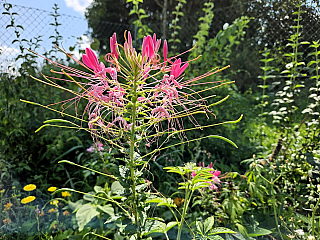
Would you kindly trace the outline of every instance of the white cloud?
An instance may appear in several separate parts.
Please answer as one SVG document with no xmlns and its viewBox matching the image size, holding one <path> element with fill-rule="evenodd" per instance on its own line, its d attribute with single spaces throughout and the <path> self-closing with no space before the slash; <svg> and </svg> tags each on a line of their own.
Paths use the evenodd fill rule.
<svg viewBox="0 0 320 240">
<path fill-rule="evenodd" d="M 67 6 L 67 7 L 71 7 L 72 8 L 76 11 L 82 14 L 84 14 L 85 10 L 90 4 L 93 0 L 65 0 L 65 2 Z"/>
<path fill-rule="evenodd" d="M 79 53 L 79 50 L 85 50 L 85 48 L 90 48 L 90 44 L 94 41 L 91 38 L 85 35 L 81 35 L 81 41 L 80 38 L 77 42 L 77 46 L 75 50 L 71 52 L 77 59 L 80 59 L 81 57 Z"/>
<path fill-rule="evenodd" d="M 19 74 L 17 70 L 17 65 L 18 65 L 15 60 L 16 56 L 21 52 L 18 49 L 10 47 L 0 45 L 0 73 L 7 73 L 10 75 L 14 76 L 18 76 Z"/>
<path fill-rule="evenodd" d="M 20 51 L 18 49 L 10 47 L 0 45 L 0 59 L 5 59 L 3 60 L 11 61 Z"/>
</svg>

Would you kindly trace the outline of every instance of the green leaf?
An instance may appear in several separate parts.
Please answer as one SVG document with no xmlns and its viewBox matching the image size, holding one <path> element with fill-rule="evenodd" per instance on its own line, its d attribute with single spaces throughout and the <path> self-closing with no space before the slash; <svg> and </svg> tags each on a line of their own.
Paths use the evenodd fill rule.
<svg viewBox="0 0 320 240">
<path fill-rule="evenodd" d="M 109 204 L 102 206 L 99 205 L 98 204 L 97 209 L 103 212 L 109 214 L 107 215 L 113 216 L 114 214 L 114 209 L 111 204 Z"/>
<path fill-rule="evenodd" d="M 298 85 L 300 84 L 296 85 L 293 87 L 293 89 L 298 88 L 305 87 L 305 85 Z"/>
<path fill-rule="evenodd" d="M 258 85 L 257 87 L 264 89 L 268 88 L 268 85 Z"/>
<path fill-rule="evenodd" d="M 224 234 L 227 233 L 236 233 L 236 232 L 230 229 L 222 227 L 216 227 L 218 228 L 214 228 L 213 231 L 212 229 L 208 235 Z"/>
<path fill-rule="evenodd" d="M 167 232 L 172 228 L 178 224 L 178 222 L 174 221 L 176 222 L 169 222 L 166 226 L 165 232 L 166 231 Z"/>
<path fill-rule="evenodd" d="M 256 227 L 258 228 L 255 228 L 254 232 L 250 233 L 248 233 L 248 236 L 251 237 L 255 237 L 267 235 L 272 233 L 272 231 L 262 228 Z"/>
<path fill-rule="evenodd" d="M 214 224 L 214 216 L 210 216 L 212 217 L 208 217 L 203 224 L 204 233 L 205 233 L 209 232 L 212 228 Z"/>
<path fill-rule="evenodd" d="M 214 236 L 208 236 L 207 238 L 211 240 L 224 240 L 221 236 L 217 235 L 212 235 Z"/>
<path fill-rule="evenodd" d="M 224 137 L 217 135 L 211 135 L 207 137 L 210 138 L 218 138 L 223 140 L 229 143 L 235 147 L 238 148 L 238 146 L 232 141 Z"/>
<path fill-rule="evenodd" d="M 94 186 L 94 190 L 96 193 L 103 192 L 104 192 L 104 189 L 100 186 Z"/>
<path fill-rule="evenodd" d="M 32 228 L 37 222 L 36 220 L 32 220 L 30 219 L 26 221 L 22 224 L 22 232 L 27 232 L 31 230 Z"/>
<path fill-rule="evenodd" d="M 79 229 L 79 231 L 82 231 L 84 229 L 85 225 L 89 223 L 92 219 L 100 214 L 97 210 L 91 203 L 87 203 L 80 207 L 76 214 L 76 218 Z"/>
<path fill-rule="evenodd" d="M 112 183 L 111 188 L 111 192 L 116 194 L 120 194 L 119 193 L 124 191 L 124 187 L 121 185 L 119 181 L 116 181 Z"/>
<path fill-rule="evenodd" d="M 146 222 L 145 226 L 145 230 L 143 234 L 144 235 L 148 235 L 152 233 L 165 233 L 166 231 L 166 224 L 160 221 L 154 220 L 156 221 L 150 221 L 150 220 Z"/>
<path fill-rule="evenodd" d="M 132 9 L 129 14 L 130 15 L 135 14 L 137 12 L 133 9 Z"/>
<path fill-rule="evenodd" d="M 175 204 L 174 204 L 172 199 L 159 198 L 156 198 L 146 201 L 146 203 L 158 203 L 157 207 L 158 206 L 164 206 L 171 207 L 175 207 Z"/>
<path fill-rule="evenodd" d="M 196 221 L 196 226 L 198 231 L 202 234 L 204 234 L 204 227 L 202 223 L 198 221 Z"/>
<path fill-rule="evenodd" d="M 59 122 L 68 123 L 75 124 L 73 122 L 63 119 L 52 119 L 44 121 L 45 124 L 50 123 L 55 123 Z"/>
</svg>

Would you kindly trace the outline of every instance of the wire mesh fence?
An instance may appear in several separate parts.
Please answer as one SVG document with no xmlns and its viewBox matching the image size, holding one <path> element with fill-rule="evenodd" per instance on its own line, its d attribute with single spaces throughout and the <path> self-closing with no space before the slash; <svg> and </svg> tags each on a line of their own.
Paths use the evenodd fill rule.
<svg viewBox="0 0 320 240">
<path fill-rule="evenodd" d="M 8 3 L 0 4 L 0 10 L 1 14 L 0 21 L 0 70 L 4 71 L 8 70 L 8 67 L 21 63 L 21 61 L 16 61 L 17 56 L 22 52 L 20 47 L 33 49 L 36 48 L 39 54 L 43 54 L 53 49 L 53 41 L 59 37 L 59 41 L 67 48 L 76 44 L 78 37 L 84 34 L 83 27 L 81 26 L 87 26 L 86 19 L 64 14 L 59 15 L 56 23 L 54 17 L 54 12 L 51 12 L 39 9 L 16 5 Z"/>
<path fill-rule="evenodd" d="M 11 65 L 16 63 L 15 59 L 18 55 L 20 51 L 20 46 L 27 47 L 31 47 L 35 43 L 37 39 L 41 41 L 37 50 L 38 54 L 43 54 L 49 51 L 53 48 L 52 42 L 60 36 L 59 40 L 65 49 L 75 45 L 78 41 L 78 46 L 84 48 L 90 42 L 90 38 L 96 37 L 100 40 L 101 50 L 108 51 L 109 39 L 113 32 L 117 33 L 119 37 L 118 42 L 122 42 L 123 31 L 128 30 L 136 34 L 137 29 L 131 24 L 116 23 L 101 21 L 97 24 L 98 28 L 93 31 L 88 26 L 86 19 L 69 15 L 62 14 L 58 16 L 56 21 L 54 15 L 56 13 L 13 4 L 9 11 L 6 8 L 10 2 L 1 4 L 0 11 L 2 14 L 0 20 L 0 68 L 3 72 Z M 296 30 L 291 27 L 295 25 L 293 12 L 292 5 L 288 4 L 288 8 L 279 8 L 280 0 L 252 1 L 243 2 L 226 7 L 221 8 L 217 7 L 213 10 L 214 18 L 209 31 L 209 38 L 214 38 L 220 30 L 231 24 L 236 19 L 242 16 L 247 16 L 251 19 L 244 38 L 241 43 L 234 51 L 245 51 L 250 53 L 250 48 L 254 48 L 260 51 L 266 47 L 284 52 L 290 51 L 290 48 L 285 48 L 291 35 Z M 306 1 L 300 24 L 304 27 L 301 37 L 304 41 L 312 41 L 320 39 L 320 18 L 319 3 L 316 1 Z M 178 37 L 183 47 L 178 50 L 182 51 L 192 47 L 195 42 L 194 36 L 199 29 L 198 15 L 189 15 L 180 18 L 179 25 L 181 28 L 178 32 Z M 163 31 L 161 22 L 156 23 L 145 21 L 148 25 L 158 36 L 162 36 Z M 257 56 L 253 54 L 248 54 L 242 62 L 243 65 L 256 61 Z M 167 38 L 170 38 L 171 28 L 170 29 L 171 21 L 170 18 L 166 24 Z M 251 71 L 252 79 L 256 79 L 259 74 L 259 65 L 255 70 Z M 77 38 L 82 35 L 82 42 L 79 43 Z M 301 50 L 308 53 L 308 48 L 306 47 Z"/>
</svg>

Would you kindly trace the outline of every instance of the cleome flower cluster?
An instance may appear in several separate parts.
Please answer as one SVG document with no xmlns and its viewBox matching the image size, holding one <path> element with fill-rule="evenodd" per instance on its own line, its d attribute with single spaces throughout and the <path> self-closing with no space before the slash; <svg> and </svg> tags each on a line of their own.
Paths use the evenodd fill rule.
<svg viewBox="0 0 320 240">
<path fill-rule="evenodd" d="M 47 59 L 51 63 L 60 68 L 61 71 L 51 71 L 67 76 L 78 85 L 80 92 L 69 91 L 76 95 L 75 97 L 64 102 L 63 110 L 75 104 L 77 115 L 81 114 L 81 128 L 86 121 L 85 129 L 91 133 L 96 142 L 104 141 L 109 144 L 114 144 L 118 147 L 130 141 L 129 135 L 138 134 L 147 146 L 154 142 L 162 135 L 179 132 L 181 136 L 185 138 L 182 118 L 187 117 L 196 127 L 200 127 L 193 115 L 199 113 L 211 113 L 198 93 L 193 91 L 191 87 L 197 81 L 222 70 L 213 70 L 193 79 L 184 80 L 184 73 L 190 62 L 184 62 L 177 56 L 169 58 L 167 40 L 163 41 L 162 54 L 158 53 L 161 46 L 161 40 L 156 38 L 156 34 L 145 36 L 143 40 L 141 53 L 133 47 L 132 35 L 129 31 L 125 36 L 125 42 L 123 46 L 117 43 L 116 33 L 110 39 L 110 48 L 111 52 L 105 55 L 105 62 L 101 62 L 90 48 L 86 48 L 85 53 L 82 58 L 82 62 L 77 60 L 71 54 L 65 53 L 87 69 L 89 73 L 78 70 Z M 87 99 L 87 104 L 83 113 L 77 113 L 77 107 L 81 99 Z M 50 84 L 60 88 L 62 87 L 50 80 Z M 86 79 L 86 82 L 75 81 L 76 78 Z"/>
</svg>

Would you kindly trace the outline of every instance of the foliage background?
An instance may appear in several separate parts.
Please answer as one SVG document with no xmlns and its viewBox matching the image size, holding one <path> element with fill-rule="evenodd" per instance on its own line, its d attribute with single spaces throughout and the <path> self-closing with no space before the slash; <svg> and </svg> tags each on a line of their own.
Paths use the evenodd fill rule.
<svg viewBox="0 0 320 240">
<path fill-rule="evenodd" d="M 234 173 L 233 177 L 228 178 L 219 199 L 221 206 L 215 213 L 223 223 L 238 228 L 240 223 L 250 229 L 250 221 L 259 220 L 260 226 L 264 226 L 263 217 L 282 213 L 284 219 L 290 219 L 297 212 L 311 218 L 306 208 L 314 209 L 317 200 L 315 187 L 319 182 L 319 122 L 314 131 L 304 120 L 305 115 L 301 112 L 306 108 L 318 112 L 319 105 L 308 108 L 315 98 L 310 98 L 310 90 L 318 78 L 315 72 L 316 66 L 309 64 L 314 58 L 314 48 L 307 44 L 297 44 L 303 41 L 313 42 L 319 39 L 320 20 L 318 1 L 304 2 L 300 9 L 302 30 L 298 36 L 294 36 L 296 23 L 297 1 L 246 1 L 242 0 L 214 1 L 214 8 L 204 5 L 205 1 L 168 1 L 164 11 L 165 1 L 145 1 L 140 6 L 147 18 L 142 20 L 144 24 L 159 36 L 165 37 L 179 48 L 169 50 L 179 52 L 186 51 L 198 40 L 200 48 L 195 50 L 202 54 L 202 61 L 191 65 L 187 76 L 191 77 L 216 66 L 232 65 L 229 69 L 209 80 L 234 80 L 235 84 L 217 88 L 208 93 L 216 95 L 215 100 L 220 100 L 230 94 L 229 100 L 214 108 L 213 112 L 218 116 L 216 122 L 234 120 L 244 113 L 244 119 L 237 125 L 227 125 L 205 131 L 227 137 L 237 143 L 239 150 L 232 149 L 227 143 L 216 140 L 198 142 L 165 152 L 152 168 L 158 172 L 153 176 L 155 187 L 169 195 L 177 190 L 169 187 L 175 181 L 159 169 L 168 165 L 177 165 L 189 161 L 214 162 L 216 167 L 224 173 L 229 172 Z M 98 180 L 87 171 L 82 171 L 75 167 L 56 164 L 58 160 L 65 159 L 95 168 L 101 168 L 100 155 L 93 156 L 85 151 L 91 144 L 90 136 L 84 133 L 51 128 L 37 133 L 33 132 L 47 119 L 61 116 L 50 111 L 32 105 L 21 103 L 19 99 L 27 99 L 44 105 L 61 101 L 69 97 L 62 92 L 32 80 L 28 75 L 41 76 L 40 72 L 48 74 L 51 67 L 23 49 L 27 47 L 41 54 L 53 57 L 72 65 L 68 60 L 64 59 L 51 47 L 44 52 L 40 47 L 41 41 L 49 39 L 53 44 L 59 44 L 67 36 L 63 33 L 66 28 L 65 22 L 71 22 L 70 17 L 59 14 L 57 7 L 51 12 L 36 12 L 44 18 L 38 17 L 31 22 L 38 25 L 37 30 L 43 30 L 49 26 L 53 29 L 47 36 L 39 31 L 40 38 L 27 39 L 27 32 L 33 25 L 19 25 L 19 18 L 27 16 L 26 8 L 17 5 L 7 9 L 1 4 L 2 19 L 4 23 L 0 29 L 0 38 L 4 44 L 22 50 L 15 59 L 6 59 L 1 63 L 0 100 L 0 129 L 1 133 L 0 164 L 1 188 L 5 189 L 25 183 L 33 182 L 44 187 L 54 184 L 61 187 L 77 187 L 90 191 L 93 185 L 101 185 L 103 179 Z M 96 0 L 88 9 L 86 16 L 88 23 L 87 35 L 95 39 L 92 45 L 101 56 L 109 51 L 109 37 L 116 31 L 120 43 L 124 30 L 130 30 L 139 38 L 139 30 L 134 26 L 135 15 L 129 13 L 133 7 L 132 2 L 122 0 L 117 4 L 113 4 L 109 1 Z M 289 123 L 274 102 L 274 99 L 285 99 L 291 92 L 284 90 L 290 77 L 280 73 L 288 69 L 288 64 L 294 64 L 293 74 L 297 84 L 306 86 L 294 95 L 296 111 Z M 276 189 L 278 196 L 276 203 L 278 210 L 273 214 L 271 206 L 274 192 L 262 177 L 273 179 L 282 174 L 289 177 L 279 179 Z M 108 166 L 113 172 L 117 163 L 112 155 L 106 156 Z M 202 136 L 200 131 L 189 134 L 190 139 Z M 195 206 L 196 212 L 214 213 Z M 174 13 L 178 2 L 182 4 L 179 14 Z M 200 199 L 209 206 L 215 205 L 209 199 Z M 1 60 L 7 53 L 1 44 Z M 292 60 L 290 56 L 298 48 L 297 58 Z M 301 222 L 296 227 L 306 227 L 310 222 Z M 78 38 L 78 43 L 67 50 L 72 51 L 82 41 Z M 192 58 L 189 53 L 182 57 L 186 60 Z M 259 217 L 255 212 L 253 205 L 259 208 Z M 207 120 L 203 118 L 198 121 L 207 125 Z M 135 42 L 136 46 L 141 46 L 141 40 Z M 162 185 L 160 179 L 169 179 Z M 301 67 L 298 63 L 303 61 L 305 67 Z M 273 122 L 278 115 L 278 123 Z M 284 216 L 284 207 L 288 213 Z M 177 14 L 180 21 L 175 21 Z M 298 196 L 306 196 L 302 200 Z M 272 228 L 277 225 L 273 221 Z"/>
</svg>

